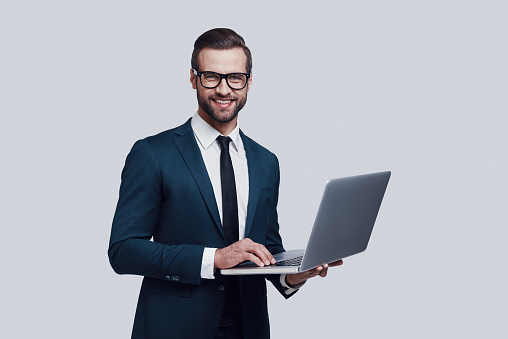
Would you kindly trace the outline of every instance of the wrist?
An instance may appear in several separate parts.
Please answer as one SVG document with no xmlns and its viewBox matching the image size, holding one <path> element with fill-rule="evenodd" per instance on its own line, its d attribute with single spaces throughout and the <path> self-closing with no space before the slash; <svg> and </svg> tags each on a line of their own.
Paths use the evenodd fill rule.
<svg viewBox="0 0 508 339">
<path fill-rule="evenodd" d="M 220 258 L 221 252 L 220 254 L 221 250 L 220 252 L 221 249 L 216 249 L 214 255 L 214 268 L 219 268 L 220 264 Z"/>
<path fill-rule="evenodd" d="M 304 285 L 306 281 L 307 280 L 299 281 L 290 281 L 293 279 L 289 278 L 293 275 L 288 274 L 285 278 L 285 282 L 288 287 L 293 289 L 297 289 Z"/>
</svg>

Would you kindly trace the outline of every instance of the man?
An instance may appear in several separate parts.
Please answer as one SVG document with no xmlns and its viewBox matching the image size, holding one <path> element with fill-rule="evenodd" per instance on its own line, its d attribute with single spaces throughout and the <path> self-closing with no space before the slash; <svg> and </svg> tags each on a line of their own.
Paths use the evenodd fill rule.
<svg viewBox="0 0 508 339">
<path fill-rule="evenodd" d="M 231 29 L 212 29 L 199 37 L 195 43 L 191 63 L 190 83 L 197 93 L 198 112 L 183 125 L 136 142 L 128 156 L 123 172 L 119 199 L 113 223 L 108 254 L 113 268 L 118 274 L 135 274 L 144 276 L 135 317 L 132 338 L 269 338 L 269 325 L 267 307 L 265 278 L 270 280 L 285 298 L 291 297 L 308 278 L 318 275 L 326 276 L 328 265 L 321 266 L 312 271 L 291 275 L 224 277 L 219 269 L 232 267 L 245 260 L 251 260 L 261 267 L 275 263 L 272 254 L 284 251 L 279 231 L 276 208 L 278 199 L 279 169 L 277 158 L 270 152 L 243 134 L 238 127 L 238 113 L 245 104 L 252 81 L 252 57 L 242 38 Z"/>
</svg>

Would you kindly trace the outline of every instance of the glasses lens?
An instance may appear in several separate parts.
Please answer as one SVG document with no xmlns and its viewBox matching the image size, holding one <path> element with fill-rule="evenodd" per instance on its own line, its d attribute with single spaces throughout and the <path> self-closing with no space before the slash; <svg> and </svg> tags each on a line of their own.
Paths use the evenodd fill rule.
<svg viewBox="0 0 508 339">
<path fill-rule="evenodd" d="M 201 76 L 201 80 L 203 87 L 211 88 L 216 87 L 219 83 L 221 78 L 219 77 L 221 76 L 216 73 L 212 72 L 203 72 Z"/>
<path fill-rule="evenodd" d="M 239 73 L 235 73 L 228 75 L 227 80 L 228 83 L 231 88 L 236 89 L 241 89 L 245 87 L 247 80 L 247 79 L 246 75 Z"/>
</svg>

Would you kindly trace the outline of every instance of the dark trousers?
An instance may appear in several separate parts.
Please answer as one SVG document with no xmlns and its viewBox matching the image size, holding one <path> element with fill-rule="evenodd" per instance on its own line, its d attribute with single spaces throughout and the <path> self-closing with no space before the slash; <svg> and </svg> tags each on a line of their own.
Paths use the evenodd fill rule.
<svg viewBox="0 0 508 339">
<path fill-rule="evenodd" d="M 219 328 L 215 336 L 215 339 L 243 339 L 243 336 L 241 322 L 228 326 L 219 326 Z"/>
<path fill-rule="evenodd" d="M 235 276 L 230 276 L 228 279 L 225 304 L 220 325 L 216 335 L 214 339 L 243 339 L 243 336 L 241 322 L 241 309 L 239 287 L 239 277 Z"/>
</svg>

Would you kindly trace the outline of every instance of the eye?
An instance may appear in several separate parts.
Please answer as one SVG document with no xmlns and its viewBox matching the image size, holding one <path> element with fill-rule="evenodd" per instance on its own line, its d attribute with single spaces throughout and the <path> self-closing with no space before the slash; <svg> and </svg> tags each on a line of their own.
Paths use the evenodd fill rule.
<svg viewBox="0 0 508 339">
<path fill-rule="evenodd" d="M 228 81 L 237 83 L 240 82 L 244 82 L 246 77 L 242 74 L 230 74 L 228 77 Z"/>
<path fill-rule="evenodd" d="M 206 80 L 209 81 L 215 81 L 219 79 L 219 76 L 217 74 L 213 73 L 203 73 L 202 77 Z"/>
</svg>

